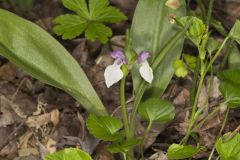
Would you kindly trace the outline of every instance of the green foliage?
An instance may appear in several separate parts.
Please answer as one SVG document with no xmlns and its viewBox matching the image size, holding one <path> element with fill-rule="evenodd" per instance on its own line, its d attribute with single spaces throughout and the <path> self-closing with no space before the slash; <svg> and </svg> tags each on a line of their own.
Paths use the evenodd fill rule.
<svg viewBox="0 0 240 160">
<path fill-rule="evenodd" d="M 0 54 L 16 64 L 28 73 L 34 77 L 48 84 L 61 89 L 65 91 L 71 95 L 89 111 L 99 115 L 106 115 L 107 113 L 102 103 L 85 74 L 79 65 L 67 51 L 64 47 L 45 31 L 36 25 L 5 10 L 0 9 Z"/>
<path fill-rule="evenodd" d="M 183 77 L 187 76 L 188 71 L 187 70 L 186 66 L 183 61 L 179 60 L 176 60 L 175 62 L 174 60 L 173 67 L 175 71 L 175 75 L 178 77 Z"/>
<path fill-rule="evenodd" d="M 223 95 L 226 102 L 228 103 L 229 107 L 233 108 L 240 107 L 240 87 L 239 89 L 240 83 L 240 70 L 226 70 L 221 72 L 220 72 L 218 76 L 221 80 L 222 81 L 220 85 L 220 90 Z"/>
<path fill-rule="evenodd" d="M 173 10 L 165 5 L 166 0 L 140 0 L 135 11 L 131 29 L 131 34 L 133 49 L 138 53 L 144 51 L 148 51 L 151 53 L 151 57 L 150 64 L 159 57 L 158 64 L 155 65 L 154 74 L 154 79 L 148 90 L 146 91 L 145 98 L 154 97 L 158 97 L 162 95 L 169 83 L 174 73 L 174 71 L 171 66 L 174 60 L 179 59 L 182 49 L 183 45 L 184 35 L 176 36 L 176 35 L 181 29 L 178 28 L 176 24 L 170 23 L 169 19 L 169 15 L 174 14 L 178 17 L 184 16 L 186 11 L 185 1 L 180 1 L 180 6 L 177 10 Z M 139 65 L 134 65 L 132 72 L 133 83 L 135 91 L 138 91 L 140 85 L 143 81 L 139 74 Z"/>
<path fill-rule="evenodd" d="M 197 66 L 197 58 L 194 56 L 192 56 L 188 54 L 184 54 L 183 56 L 184 60 L 189 68 L 193 70 L 195 70 Z"/>
<path fill-rule="evenodd" d="M 200 151 L 200 149 L 199 148 L 195 148 L 190 145 L 186 146 L 181 145 L 177 144 L 173 144 L 168 148 L 167 155 L 170 159 L 183 159 L 190 158 L 192 157 Z"/>
<path fill-rule="evenodd" d="M 229 34 L 230 36 L 240 44 L 240 20 L 237 20 L 231 30 Z"/>
<path fill-rule="evenodd" d="M 100 139 L 106 141 L 114 141 L 119 140 L 123 138 L 123 134 L 121 133 L 119 133 L 119 131 L 122 127 L 123 126 L 122 122 L 118 119 L 114 117 L 106 116 L 97 117 L 96 115 L 92 114 L 91 113 L 87 119 L 87 123 L 86 121 L 87 127 L 88 129 L 91 134 Z"/>
<path fill-rule="evenodd" d="M 215 39 L 211 37 L 208 39 L 208 41 L 206 47 L 209 54 L 212 54 L 213 52 L 214 51 L 218 49 L 219 49 L 219 48 L 221 44 L 220 42 Z"/>
<path fill-rule="evenodd" d="M 130 150 L 132 149 L 137 145 L 141 143 L 141 140 L 139 139 L 129 139 L 131 140 L 127 140 L 122 143 L 113 143 L 113 144 L 109 146 L 108 150 L 112 153 L 126 153 Z"/>
<path fill-rule="evenodd" d="M 239 133 L 236 135 L 230 140 L 226 142 L 225 143 L 224 139 L 228 138 L 229 135 L 231 135 L 231 133 L 227 133 L 222 137 L 218 139 L 215 146 L 217 151 L 220 156 L 220 160 L 240 160 L 240 135 Z"/>
<path fill-rule="evenodd" d="M 107 43 L 108 39 L 112 34 L 111 29 L 102 23 L 113 23 L 120 22 L 127 19 L 127 18 L 121 11 L 114 7 L 109 6 L 109 0 L 89 0 L 88 6 L 86 0 L 63 0 L 63 5 L 70 10 L 74 11 L 77 14 L 67 14 L 59 16 L 53 21 L 56 25 L 54 28 L 54 32 L 58 35 L 62 35 L 62 39 L 72 39 L 84 33 L 85 31 L 85 37 L 89 40 L 93 40 L 91 41 L 98 40 L 103 43 Z"/>
<path fill-rule="evenodd" d="M 192 21 L 192 24 L 189 29 L 187 33 L 188 38 L 197 46 L 199 46 L 201 42 L 202 38 L 204 35 L 206 30 L 206 26 L 204 24 L 202 20 L 196 17 L 191 17 L 185 16 L 187 17 L 180 18 L 180 20 L 179 20 L 182 25 L 185 26 L 189 19 L 190 17 Z"/>
<path fill-rule="evenodd" d="M 61 151 L 59 151 L 55 153 L 46 155 L 47 156 L 43 159 L 45 160 L 92 160 L 92 159 L 89 154 L 79 149 L 73 148 L 67 148 Z"/>
<path fill-rule="evenodd" d="M 239 69 L 240 71 L 240 52 L 236 44 L 231 45 L 233 46 L 229 46 L 231 47 L 229 51 L 228 64 L 229 68 L 232 69 Z"/>
<path fill-rule="evenodd" d="M 152 122 L 156 122 L 165 123 L 170 121 L 174 118 L 175 114 L 175 109 L 173 105 L 170 102 L 163 100 L 155 98 L 150 98 L 140 104 L 139 108 L 139 112 L 140 116 L 144 119 Z"/>
</svg>

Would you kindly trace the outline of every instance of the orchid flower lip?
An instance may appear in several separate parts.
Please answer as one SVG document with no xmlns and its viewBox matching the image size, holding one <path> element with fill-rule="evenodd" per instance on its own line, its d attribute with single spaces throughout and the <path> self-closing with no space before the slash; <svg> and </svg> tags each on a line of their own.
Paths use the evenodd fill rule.
<svg viewBox="0 0 240 160">
<path fill-rule="evenodd" d="M 117 60 L 120 61 L 119 64 L 120 62 L 126 64 L 127 63 L 126 60 L 125 56 L 123 52 L 119 50 L 111 52 L 111 56 L 112 58 Z"/>
<path fill-rule="evenodd" d="M 150 53 L 146 51 L 144 51 L 140 53 L 138 57 L 138 63 L 140 64 L 147 60 L 150 56 Z"/>
</svg>

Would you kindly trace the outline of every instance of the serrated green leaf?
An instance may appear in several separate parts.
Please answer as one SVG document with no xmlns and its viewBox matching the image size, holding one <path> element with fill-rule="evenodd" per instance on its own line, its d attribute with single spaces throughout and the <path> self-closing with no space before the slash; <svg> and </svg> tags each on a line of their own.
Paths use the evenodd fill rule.
<svg viewBox="0 0 240 160">
<path fill-rule="evenodd" d="M 97 21 L 110 23 L 114 23 L 119 22 L 123 20 L 125 20 L 128 18 L 117 8 L 113 7 L 109 6 L 111 7 L 108 7 L 96 16 Z"/>
<path fill-rule="evenodd" d="M 62 35 L 63 40 L 64 39 L 72 39 L 80 35 L 84 32 L 87 39 L 92 41 L 97 40 L 102 41 L 100 42 L 105 43 L 109 40 L 108 39 L 112 34 L 112 33 L 111 29 L 103 24 L 104 23 L 111 23 L 120 22 L 128 18 L 121 12 L 121 11 L 114 7 L 109 6 L 109 0 L 89 0 L 88 6 L 86 0 L 63 0 L 63 5 L 67 8 L 77 13 L 79 15 L 63 15 L 58 17 L 54 20 L 55 26 L 53 30 L 58 35 Z"/>
<path fill-rule="evenodd" d="M 219 49 L 219 48 L 221 44 L 220 42 L 211 37 L 208 39 L 207 46 L 206 45 L 208 53 L 212 54 L 212 52 L 218 49 Z"/>
<path fill-rule="evenodd" d="M 0 9 L 0 54 L 16 64 L 20 67 L 25 71 L 34 77 L 48 84 L 61 89 L 65 91 L 71 95 L 89 111 L 99 115 L 106 115 L 107 113 L 101 101 L 92 86 L 87 77 L 79 65 L 65 48 L 50 35 L 45 31 L 38 26 L 32 23 L 5 10 Z"/>
<path fill-rule="evenodd" d="M 93 41 L 94 40 L 98 40 L 104 43 L 106 43 L 108 40 L 108 36 L 109 38 L 112 34 L 112 30 L 108 27 L 101 23 L 94 23 L 89 25 L 85 32 L 85 37 L 88 39 Z"/>
<path fill-rule="evenodd" d="M 240 44 L 240 20 L 237 20 L 231 30 L 229 34 L 230 34 L 230 36 Z"/>
<path fill-rule="evenodd" d="M 66 7 L 66 8 L 75 12 L 80 16 L 84 18 L 88 18 L 89 17 L 89 13 L 87 5 L 86 0 L 62 0 L 64 7 Z"/>
<path fill-rule="evenodd" d="M 173 67 L 175 71 L 175 75 L 178 77 L 183 77 L 187 76 L 188 71 L 187 70 L 186 65 L 180 60 L 176 60 L 175 62 L 174 60 Z"/>
<path fill-rule="evenodd" d="M 123 139 L 123 134 L 119 133 L 119 131 L 122 127 L 123 126 L 122 122 L 118 119 L 114 117 L 106 116 L 97 117 L 96 115 L 92 114 L 91 113 L 87 119 L 87 123 L 86 121 L 87 127 L 88 129 L 91 134 L 100 139 L 106 141 L 113 141 L 120 140 L 122 137 Z"/>
<path fill-rule="evenodd" d="M 156 122 L 165 123 L 170 121 L 174 118 L 175 114 L 175 109 L 173 105 L 169 102 L 165 100 L 163 100 L 156 98 L 150 98 L 143 102 L 141 103 L 139 107 L 139 113 L 141 117 L 142 118 L 149 121 Z"/>
<path fill-rule="evenodd" d="M 173 144 L 168 148 L 167 155 L 170 159 L 183 159 L 190 158 L 192 157 L 200 151 L 200 149 L 192 147 L 191 145 L 185 146 L 177 144 Z"/>
<path fill-rule="evenodd" d="M 166 0 L 139 0 L 134 16 L 131 31 L 132 46 L 136 53 L 140 54 L 143 51 L 149 51 L 151 54 L 151 59 L 149 59 L 150 65 L 158 56 L 162 55 L 159 63 L 154 71 L 154 78 L 152 83 L 146 91 L 145 90 L 144 98 L 155 97 L 161 96 L 167 87 L 174 73 L 172 66 L 173 60 L 179 59 L 182 49 L 183 45 L 184 35 L 178 34 L 180 30 L 176 24 L 171 24 L 169 20 L 169 15 L 173 14 L 177 17 L 181 17 L 185 15 L 186 9 L 185 1 L 183 0 L 180 1 L 180 6 L 177 10 L 173 10 L 165 5 Z M 135 92 L 140 93 L 144 91 L 139 91 L 140 85 L 143 81 L 139 74 L 139 65 L 134 65 L 132 72 L 133 83 Z M 173 44 L 169 43 L 174 40 Z M 175 42 L 175 37 L 178 38 Z"/>
<path fill-rule="evenodd" d="M 230 134 L 228 133 L 226 134 L 217 140 L 216 144 L 215 146 L 217 151 L 220 156 L 220 160 L 240 160 L 240 135 L 239 133 L 233 137 L 230 141 L 224 142 L 224 138 L 228 136 Z"/>
<path fill-rule="evenodd" d="M 44 159 L 45 160 L 92 160 L 92 159 L 89 154 L 79 149 L 73 148 L 69 148 L 50 154 L 46 155 Z"/>
<path fill-rule="evenodd" d="M 206 26 L 204 24 L 202 20 L 196 17 L 190 17 L 192 19 L 192 23 L 187 33 L 188 38 L 197 46 L 199 46 L 201 42 L 201 40 L 206 30 Z M 187 22 L 189 19 L 190 18 L 187 16 L 185 17 L 184 17 L 179 20 L 182 25 L 185 26 Z"/>
<path fill-rule="evenodd" d="M 240 107 L 240 88 L 238 84 L 237 86 L 232 84 L 233 83 L 221 82 L 220 86 L 219 88 L 221 93 L 223 94 L 224 98 L 227 103 L 229 107 L 233 108 Z"/>
<path fill-rule="evenodd" d="M 194 56 L 188 55 L 190 54 L 184 54 L 183 57 L 187 65 L 188 66 L 193 70 L 195 70 L 197 65 L 197 58 Z"/>
<path fill-rule="evenodd" d="M 58 25 L 53 28 L 54 32 L 58 35 L 62 35 L 62 38 L 65 39 L 72 39 L 76 37 L 78 35 L 82 34 L 85 29 L 87 28 L 87 21 L 83 18 L 79 16 L 75 15 L 66 14 L 64 15 L 59 16 L 55 19 L 54 19 L 53 23 L 58 24 Z"/>
<path fill-rule="evenodd" d="M 109 146 L 108 149 L 111 153 L 127 153 L 130 149 L 134 148 L 134 147 L 142 142 L 142 140 L 140 139 L 132 139 L 128 140 L 122 143 L 114 143 Z"/>
</svg>

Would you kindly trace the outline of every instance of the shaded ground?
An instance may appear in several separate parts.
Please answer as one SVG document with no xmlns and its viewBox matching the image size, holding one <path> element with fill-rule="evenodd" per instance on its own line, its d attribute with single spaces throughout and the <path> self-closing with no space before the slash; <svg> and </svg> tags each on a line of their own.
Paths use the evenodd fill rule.
<svg viewBox="0 0 240 160">
<path fill-rule="evenodd" d="M 106 145 L 96 140 L 87 133 L 85 126 L 86 112 L 73 98 L 61 91 L 52 87 L 46 85 L 30 77 L 17 67 L 3 58 L 0 58 L 0 160 L 35 160 L 39 159 L 46 153 L 67 147 L 73 147 L 78 146 L 94 154 L 94 159 L 103 160 L 110 160 L 119 159 L 119 157 L 115 157 L 106 151 Z M 106 66 L 113 62 L 109 56 L 110 51 L 118 47 L 113 44 L 119 44 L 124 45 L 124 33 L 126 28 L 130 25 L 136 2 L 135 0 L 112 0 L 112 3 L 122 9 L 129 16 L 129 21 L 120 24 L 112 25 L 115 35 L 107 45 L 102 45 L 97 42 L 88 42 L 83 38 L 79 38 L 72 41 L 63 41 L 58 37 L 56 37 L 72 54 L 83 68 L 87 74 L 94 87 L 102 99 L 109 112 L 119 116 L 119 85 L 107 89 L 104 83 L 103 72 Z M 155 125 L 149 135 L 146 147 L 146 156 L 152 159 L 160 160 L 163 153 L 172 142 L 177 143 L 185 133 L 188 123 L 188 107 L 190 92 L 190 86 L 192 79 L 192 75 L 184 79 L 173 79 L 164 97 L 174 102 L 177 112 L 174 121 L 167 125 Z M 51 20 L 56 16 L 66 11 L 57 0 L 42 0 L 37 2 L 29 12 L 24 12 L 15 6 L 9 6 L 0 1 L 0 7 L 7 9 L 38 24 L 52 34 L 52 27 Z M 240 2 L 236 0 L 227 2 L 217 1 L 214 10 L 214 16 L 223 22 L 225 28 L 230 28 L 236 18 L 240 18 Z M 223 115 L 219 113 L 210 122 L 206 124 L 197 132 L 200 144 L 204 144 L 210 150 L 219 131 Z M 233 130 L 239 125 L 240 115 L 238 114 L 240 110 L 235 110 L 230 113 L 228 122 L 224 131 L 229 131 Z M 209 102 L 209 111 L 221 98 L 217 89 L 218 80 L 215 79 L 214 91 Z M 127 83 L 127 95 L 129 110 L 131 109 L 132 98 L 132 85 L 130 78 Z M 139 121 L 136 133 L 142 134 L 145 124 Z M 200 153 L 195 159 L 206 159 L 207 153 Z M 186 46 L 184 51 L 193 53 L 191 46 Z M 207 82 L 202 90 L 202 96 L 206 94 Z M 198 10 L 198 7 L 193 2 L 192 7 Z M 200 98 L 199 103 L 203 103 Z M 202 117 L 206 116 L 203 113 Z"/>
</svg>

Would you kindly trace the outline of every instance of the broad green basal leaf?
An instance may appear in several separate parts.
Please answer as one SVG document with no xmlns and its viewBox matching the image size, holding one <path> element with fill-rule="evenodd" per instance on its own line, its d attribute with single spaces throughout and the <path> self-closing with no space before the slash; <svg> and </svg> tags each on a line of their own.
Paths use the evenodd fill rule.
<svg viewBox="0 0 240 160">
<path fill-rule="evenodd" d="M 230 140 L 226 142 L 224 142 L 224 138 L 228 137 L 230 134 L 228 133 L 226 134 L 222 137 L 217 140 L 216 145 L 216 149 L 218 153 L 220 156 L 220 160 L 240 160 L 240 135 L 239 133 L 236 135 Z"/>
<path fill-rule="evenodd" d="M 240 20 L 237 20 L 234 25 L 230 32 L 230 36 L 240 44 Z"/>
<path fill-rule="evenodd" d="M 179 8 L 175 10 L 170 8 L 165 5 L 166 0 L 139 0 L 134 16 L 132 25 L 131 30 L 131 35 L 133 48 L 138 54 L 143 51 L 147 51 L 151 53 L 150 65 L 156 57 L 160 54 L 163 49 L 169 42 L 179 30 L 176 24 L 172 24 L 169 20 L 170 15 L 176 15 L 176 17 L 181 17 L 185 15 L 186 6 L 184 0 L 180 0 Z M 153 82 L 145 95 L 147 99 L 147 97 L 151 97 L 153 96 L 158 97 L 163 94 L 172 77 L 174 73 L 172 66 L 172 62 L 180 57 L 183 45 L 184 35 L 167 51 L 167 54 L 163 56 L 160 63 L 155 70 L 154 74 L 154 78 Z M 139 74 L 139 66 L 135 65 L 132 71 L 133 82 L 135 91 L 139 90 L 140 83 L 143 81 Z"/>
<path fill-rule="evenodd" d="M 89 111 L 99 115 L 106 115 L 107 113 L 102 103 L 85 74 L 79 65 L 61 44 L 56 41 L 55 39 L 42 29 L 36 25 L 5 10 L 0 9 L 0 54 L 19 66 L 20 67 L 35 78 L 36 78 L 48 84 L 61 89 L 65 91 L 71 95 Z"/>
<path fill-rule="evenodd" d="M 170 159 L 185 159 L 190 158 L 192 157 L 200 151 L 200 149 L 199 148 L 195 148 L 192 146 L 191 145 L 185 146 L 177 144 L 173 144 L 168 148 L 167 155 Z"/>
<path fill-rule="evenodd" d="M 122 127 L 123 126 L 122 122 L 118 119 L 114 117 L 106 116 L 97 117 L 96 115 L 92 114 L 91 113 L 87 119 L 87 127 L 90 133 L 96 137 L 102 140 L 109 141 L 114 141 L 119 140 L 124 137 L 123 136 L 119 131 Z"/>
<path fill-rule="evenodd" d="M 52 154 L 49 154 L 45 156 L 44 160 L 92 160 L 92 159 L 89 154 L 79 149 L 75 148 L 68 148 L 66 149 L 65 149 L 61 151 L 56 152 Z"/>
<path fill-rule="evenodd" d="M 220 42 L 211 37 L 208 39 L 207 46 L 206 47 L 209 54 L 212 54 L 213 52 L 214 51 L 218 49 L 219 49 L 219 48 L 221 44 Z"/>
<path fill-rule="evenodd" d="M 236 44 L 232 45 L 232 46 L 229 51 L 228 64 L 229 68 L 232 69 L 239 69 L 240 71 L 240 52 L 238 48 L 237 44 Z"/>
<path fill-rule="evenodd" d="M 150 98 L 140 104 L 139 109 L 139 113 L 142 118 L 149 121 L 156 122 L 164 123 L 170 121 L 174 118 L 175 114 L 175 109 L 173 105 L 170 102 L 163 100 L 155 98 Z"/>
</svg>

